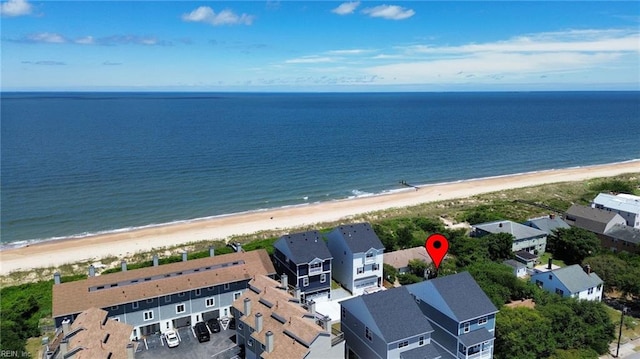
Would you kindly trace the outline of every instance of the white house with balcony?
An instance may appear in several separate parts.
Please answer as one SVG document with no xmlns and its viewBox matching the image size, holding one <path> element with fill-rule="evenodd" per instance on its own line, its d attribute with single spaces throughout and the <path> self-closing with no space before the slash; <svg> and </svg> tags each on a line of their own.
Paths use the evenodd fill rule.
<svg viewBox="0 0 640 359">
<path fill-rule="evenodd" d="M 354 295 L 358 295 L 378 290 L 382 287 L 383 269 L 383 260 L 384 246 L 368 222 L 339 226 L 326 235 L 328 248 L 333 258 L 332 265 L 332 272 L 333 278 Z"/>
</svg>

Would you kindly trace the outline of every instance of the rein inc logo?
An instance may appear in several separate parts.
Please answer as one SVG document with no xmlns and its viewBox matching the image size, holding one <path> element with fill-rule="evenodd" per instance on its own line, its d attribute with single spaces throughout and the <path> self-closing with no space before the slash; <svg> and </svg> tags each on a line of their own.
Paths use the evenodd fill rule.
<svg viewBox="0 0 640 359">
<path fill-rule="evenodd" d="M 0 358 L 31 358 L 31 356 L 28 352 L 24 351 L 12 350 L 1 350 L 0 353 Z"/>
</svg>

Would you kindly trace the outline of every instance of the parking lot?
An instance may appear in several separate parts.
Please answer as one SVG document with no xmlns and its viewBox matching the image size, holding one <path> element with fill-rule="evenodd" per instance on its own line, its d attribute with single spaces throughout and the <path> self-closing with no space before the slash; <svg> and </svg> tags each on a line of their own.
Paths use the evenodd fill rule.
<svg viewBox="0 0 640 359">
<path fill-rule="evenodd" d="M 140 341 L 136 355 L 136 359 L 200 359 L 204 358 L 221 359 L 228 359 L 237 358 L 240 350 L 235 343 L 235 330 L 223 330 L 218 333 L 211 334 L 211 338 L 208 342 L 199 343 L 193 333 L 192 328 L 182 328 L 177 330 L 180 339 L 180 344 L 174 348 L 167 347 L 165 340 L 159 334 L 150 336 L 146 338 L 146 346 L 144 341 Z"/>
</svg>

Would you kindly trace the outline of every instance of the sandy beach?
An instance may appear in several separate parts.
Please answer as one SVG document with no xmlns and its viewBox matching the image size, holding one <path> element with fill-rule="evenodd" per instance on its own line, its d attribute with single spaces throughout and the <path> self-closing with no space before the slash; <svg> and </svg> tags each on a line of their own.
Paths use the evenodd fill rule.
<svg viewBox="0 0 640 359">
<path fill-rule="evenodd" d="M 405 207 L 428 202 L 468 197 L 479 194 L 514 188 L 518 188 L 565 181 L 579 181 L 591 178 L 613 176 L 625 173 L 640 172 L 640 160 L 621 163 L 544 171 L 440 184 L 420 186 L 419 190 L 409 188 L 405 191 L 382 195 L 349 199 L 292 207 L 222 216 L 204 220 L 153 227 L 125 232 L 46 242 L 19 248 L 6 249 L 0 252 L 0 275 L 5 275 L 13 271 L 55 266 L 86 260 L 96 260 L 108 256 L 124 257 L 140 251 L 146 252 L 168 246 L 173 246 L 201 240 L 226 239 L 232 235 L 249 234 L 261 231 L 292 228 L 345 219 L 351 216 L 385 209 Z"/>
</svg>

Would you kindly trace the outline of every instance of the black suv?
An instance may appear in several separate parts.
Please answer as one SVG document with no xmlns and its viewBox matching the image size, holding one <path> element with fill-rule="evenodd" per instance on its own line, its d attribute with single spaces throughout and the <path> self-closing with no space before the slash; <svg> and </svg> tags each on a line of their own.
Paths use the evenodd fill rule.
<svg viewBox="0 0 640 359">
<path fill-rule="evenodd" d="M 195 324 L 194 329 L 197 338 L 199 342 L 203 342 L 211 340 L 210 339 L 210 334 L 208 329 L 204 322 L 199 322 Z"/>
<path fill-rule="evenodd" d="M 215 319 L 210 319 L 207 321 L 207 325 L 212 333 L 217 333 L 221 331 L 221 328 L 220 323 L 219 323 L 217 318 Z"/>
</svg>

